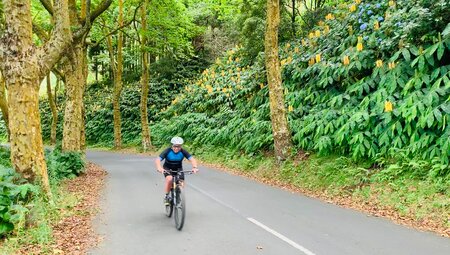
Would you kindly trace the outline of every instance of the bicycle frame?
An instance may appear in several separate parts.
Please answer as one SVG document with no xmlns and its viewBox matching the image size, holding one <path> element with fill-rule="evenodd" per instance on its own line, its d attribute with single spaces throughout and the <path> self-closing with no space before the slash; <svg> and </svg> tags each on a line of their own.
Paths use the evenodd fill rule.
<svg viewBox="0 0 450 255">
<path fill-rule="evenodd" d="M 172 186 L 169 193 L 169 205 L 166 205 L 166 216 L 170 218 L 175 210 L 174 221 L 175 219 L 175 225 L 178 230 L 181 230 L 184 224 L 185 214 L 185 201 L 184 192 L 182 192 L 182 186 L 180 183 L 180 177 L 182 173 L 187 173 L 192 175 L 193 171 L 180 171 L 164 170 L 165 173 L 172 175 Z"/>
</svg>

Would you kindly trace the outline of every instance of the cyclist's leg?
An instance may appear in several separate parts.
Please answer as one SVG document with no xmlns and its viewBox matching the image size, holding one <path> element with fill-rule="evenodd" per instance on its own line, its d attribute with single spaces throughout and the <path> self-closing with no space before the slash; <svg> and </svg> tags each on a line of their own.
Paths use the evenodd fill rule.
<svg viewBox="0 0 450 255">
<path fill-rule="evenodd" d="M 169 193 L 170 190 L 172 185 L 172 178 L 173 178 L 171 174 L 165 173 L 164 172 L 165 179 L 165 183 L 164 190 L 166 194 Z M 170 169 L 166 169 L 164 170 L 168 170 Z"/>
<path fill-rule="evenodd" d="M 185 177 L 184 173 L 180 173 L 179 178 L 179 183 L 181 187 L 184 187 Z M 181 169 L 178 169 L 178 171 L 183 171 L 182 167 Z"/>
</svg>

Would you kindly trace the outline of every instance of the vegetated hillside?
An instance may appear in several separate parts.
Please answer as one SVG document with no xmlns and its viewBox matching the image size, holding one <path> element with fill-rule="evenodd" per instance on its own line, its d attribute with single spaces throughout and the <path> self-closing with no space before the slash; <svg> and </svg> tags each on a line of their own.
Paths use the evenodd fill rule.
<svg viewBox="0 0 450 255">
<path fill-rule="evenodd" d="M 331 11 L 304 37 L 285 44 L 280 50 L 289 121 L 296 148 L 326 154 L 349 155 L 356 159 L 370 159 L 382 164 L 392 159 L 413 171 L 418 164 L 421 170 L 413 174 L 420 176 L 447 176 L 449 172 L 450 146 L 450 128 L 448 124 L 450 111 L 450 8 L 449 1 L 357 1 L 353 3 L 343 4 Z M 271 150 L 273 142 L 269 113 L 268 94 L 262 56 L 250 67 L 241 58 L 242 48 L 236 47 L 202 74 L 196 82 L 186 87 L 167 110 L 160 113 L 164 120 L 153 126 L 153 135 L 160 138 L 166 138 L 176 133 L 197 144 L 209 144 L 231 147 L 247 153 L 254 153 L 261 150 Z"/>
</svg>

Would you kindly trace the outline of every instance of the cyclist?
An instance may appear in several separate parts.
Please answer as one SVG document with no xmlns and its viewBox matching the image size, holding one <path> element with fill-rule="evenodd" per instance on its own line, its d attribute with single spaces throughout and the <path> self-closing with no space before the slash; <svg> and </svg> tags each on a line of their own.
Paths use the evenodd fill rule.
<svg viewBox="0 0 450 255">
<path fill-rule="evenodd" d="M 182 162 L 185 157 L 191 162 L 193 167 L 192 171 L 195 173 L 198 171 L 198 165 L 194 157 L 188 152 L 182 148 L 183 140 L 181 137 L 174 136 L 171 140 L 172 146 L 164 150 L 160 155 L 155 161 L 156 166 L 158 172 L 163 173 L 164 171 L 165 181 L 165 193 L 164 201 L 167 206 L 169 203 L 169 194 L 171 186 L 172 179 L 172 175 L 163 170 L 182 171 L 183 169 Z M 180 179 L 184 181 L 184 173 L 181 173 Z M 161 166 L 161 161 L 165 160 L 163 166 Z"/>
</svg>

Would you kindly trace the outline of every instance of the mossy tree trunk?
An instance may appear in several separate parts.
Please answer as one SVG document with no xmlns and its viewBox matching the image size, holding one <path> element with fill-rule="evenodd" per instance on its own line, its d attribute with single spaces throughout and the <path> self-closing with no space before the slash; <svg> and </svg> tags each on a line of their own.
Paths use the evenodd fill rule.
<svg viewBox="0 0 450 255">
<path fill-rule="evenodd" d="M 50 74 L 48 75 L 47 76 L 47 95 L 51 111 L 52 115 L 51 132 L 50 141 L 51 139 L 51 143 L 53 146 L 56 142 L 56 132 L 58 117 L 57 109 L 56 107 L 55 100 L 52 93 L 51 84 L 51 78 Z"/>
<path fill-rule="evenodd" d="M 275 152 L 276 160 L 284 160 L 288 157 L 292 147 L 291 134 L 290 134 L 284 102 L 284 94 L 282 84 L 279 58 L 278 51 L 278 32 L 280 21 L 280 11 L 279 0 L 267 0 L 267 21 L 265 36 L 265 58 L 267 77 L 269 89 L 269 95 L 271 118 Z"/>
<path fill-rule="evenodd" d="M 68 0 L 55 0 L 54 16 L 55 22 L 55 27 L 49 40 L 41 47 L 34 46 L 32 34 L 31 0 L 4 0 L 3 5 L 6 24 L 6 28 L 0 42 L 0 67 L 5 78 L 8 91 L 8 107 L 10 115 L 9 127 L 11 132 L 11 161 L 15 170 L 30 181 L 38 180 L 47 194 L 51 195 L 48 179 L 47 168 L 44 156 L 38 101 L 38 94 L 40 83 L 58 61 L 66 48 L 71 44 L 71 33 L 68 14 Z"/>
<path fill-rule="evenodd" d="M 120 99 L 122 91 L 123 85 L 122 77 L 123 73 L 123 48 L 123 33 L 120 29 L 118 33 L 117 46 L 117 57 L 115 56 L 114 51 L 112 40 L 112 36 L 110 34 L 107 38 L 108 52 L 109 50 L 111 68 L 112 68 L 114 82 L 113 103 L 114 142 L 115 149 L 119 149 L 122 147 L 121 124 Z M 119 7 L 118 28 L 123 27 L 123 0 L 118 0 Z"/>
<path fill-rule="evenodd" d="M 0 72 L 0 109 L 2 113 L 2 117 L 5 123 L 7 134 L 7 140 L 9 143 L 10 139 L 9 120 L 8 104 L 6 96 L 6 82 Z"/>
<path fill-rule="evenodd" d="M 144 34 L 141 41 L 142 66 L 141 85 L 142 89 L 141 90 L 141 98 L 140 102 L 141 116 L 142 140 L 142 146 L 144 151 L 147 151 L 151 146 L 151 142 L 149 126 L 148 119 L 148 112 L 147 105 L 149 89 L 149 62 L 148 64 L 149 59 L 148 52 L 145 48 L 147 41 L 146 35 Z M 147 12 L 148 0 L 144 0 L 144 2 L 141 11 L 141 22 L 142 30 L 145 31 L 147 30 Z"/>
<path fill-rule="evenodd" d="M 66 52 L 62 67 L 65 77 L 65 84 L 66 104 L 64 112 L 63 137 L 62 146 L 64 151 L 84 151 L 85 144 L 84 109 L 83 97 L 87 79 L 87 48 L 85 40 L 95 19 L 111 5 L 112 0 L 104 0 L 97 5 L 92 12 L 91 9 L 90 0 L 81 0 L 80 15 L 78 12 L 77 1 L 69 0 L 69 9 L 70 23 L 71 27 L 81 28 L 74 32 L 71 38 L 73 42 L 69 50 Z M 50 0 L 40 0 L 49 13 L 53 15 L 53 8 Z"/>
<path fill-rule="evenodd" d="M 63 133 L 62 147 L 63 151 L 82 151 L 83 117 L 83 98 L 87 75 L 84 68 L 86 64 L 86 48 L 83 42 L 79 42 L 70 49 L 63 66 L 66 81 L 65 84 L 65 88 L 66 102 L 64 114 Z"/>
</svg>

